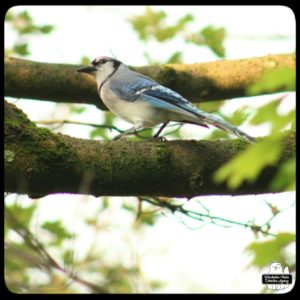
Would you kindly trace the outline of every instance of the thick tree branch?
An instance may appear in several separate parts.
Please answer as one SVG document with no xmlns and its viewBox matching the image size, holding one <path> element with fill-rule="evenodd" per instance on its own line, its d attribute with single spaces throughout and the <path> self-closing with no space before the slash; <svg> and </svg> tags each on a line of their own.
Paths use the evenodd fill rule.
<svg viewBox="0 0 300 300">
<path fill-rule="evenodd" d="M 207 63 L 162 65 L 134 68 L 134 69 L 156 80 L 160 83 L 177 91 L 188 99 L 193 102 L 197 102 L 247 96 L 246 92 L 247 88 L 257 80 L 266 70 L 275 69 L 286 67 L 295 69 L 295 54 L 283 54 L 281 55 L 269 55 L 264 57 L 236 60 L 223 60 Z M 106 108 L 99 98 L 95 82 L 91 76 L 74 72 L 79 65 L 56 64 L 42 63 L 9 57 L 5 57 L 5 96 L 62 102 L 95 104 L 102 109 Z M 286 87 L 281 87 L 276 92 L 286 91 Z"/>
<path fill-rule="evenodd" d="M 269 185 L 280 164 L 295 155 L 295 137 L 292 133 L 285 141 L 284 149 L 280 162 L 277 166 L 266 168 L 253 184 L 245 184 L 235 191 L 231 191 L 224 185 L 217 184 L 211 179 L 214 171 L 248 145 L 240 140 L 224 141 L 185 141 L 155 142 L 143 141 L 139 142 L 121 141 L 104 142 L 79 139 L 60 134 L 55 134 L 47 129 L 38 127 L 27 119 L 23 112 L 11 104 L 5 103 L 5 191 L 35 196 L 39 196 L 56 193 L 77 193 L 82 194 L 119 196 L 124 195 L 137 195 L 183 197 L 192 197 L 197 195 L 224 194 L 250 194 L 270 192 Z"/>
</svg>

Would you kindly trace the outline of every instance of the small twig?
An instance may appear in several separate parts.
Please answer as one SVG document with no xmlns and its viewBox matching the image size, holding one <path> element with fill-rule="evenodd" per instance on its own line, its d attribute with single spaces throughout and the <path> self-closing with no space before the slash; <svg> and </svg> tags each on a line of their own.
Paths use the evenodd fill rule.
<svg viewBox="0 0 300 300">
<path fill-rule="evenodd" d="M 116 131 L 120 133 L 123 133 L 124 131 L 115 126 L 111 125 L 96 124 L 87 122 L 83 122 L 71 120 L 59 119 L 55 119 L 51 120 L 43 120 L 33 121 L 34 123 L 38 124 L 49 125 L 53 125 L 58 124 L 60 125 L 54 128 L 57 129 L 65 124 L 78 125 L 87 126 L 112 130 Z M 165 127 L 172 127 L 180 125 L 179 126 L 179 127 L 174 130 L 170 131 L 172 132 L 168 132 L 164 135 L 169 135 L 178 130 L 183 124 L 174 123 Z M 145 128 L 133 134 L 136 136 L 142 138 L 146 138 L 142 136 L 141 137 L 140 133 L 150 129 L 149 128 Z"/>
<path fill-rule="evenodd" d="M 266 201 L 265 200 L 266 205 L 270 208 L 272 215 L 261 227 L 270 227 L 270 222 L 279 214 L 287 210 L 293 206 L 294 206 L 294 203 L 293 203 L 287 207 L 283 209 L 279 210 L 277 206 L 275 206 L 272 204 Z"/>
<path fill-rule="evenodd" d="M 70 120 L 66 120 L 60 119 L 62 120 L 46 120 L 34 121 L 34 123 L 46 125 L 61 124 L 61 125 L 68 124 L 78 125 L 89 126 L 97 128 L 102 128 L 112 130 L 114 130 L 120 133 L 123 133 L 124 131 L 120 129 L 115 126 L 106 125 L 90 123 L 76 121 Z"/>
<path fill-rule="evenodd" d="M 85 280 L 76 275 L 73 270 L 70 271 L 65 268 L 60 266 L 55 260 L 45 249 L 41 242 L 37 240 L 27 228 L 21 224 L 9 209 L 6 209 L 5 214 L 6 219 L 14 230 L 18 234 L 23 238 L 27 245 L 39 254 L 44 258 L 46 262 L 44 266 L 48 268 L 47 263 L 53 268 L 63 273 L 69 277 L 69 278 L 86 286 L 92 290 L 99 293 L 109 293 L 109 291 L 105 288 Z"/>
<path fill-rule="evenodd" d="M 142 205 L 143 201 L 141 201 L 138 197 L 138 203 L 136 217 L 136 221 L 138 221 L 142 213 Z"/>
<path fill-rule="evenodd" d="M 212 216 L 207 208 L 204 209 L 208 212 L 205 214 L 183 208 L 184 204 L 179 205 L 164 201 L 156 197 L 149 198 L 145 197 L 138 197 L 143 201 L 147 202 L 153 205 L 169 209 L 173 213 L 178 212 L 183 215 L 190 217 L 192 219 L 204 222 L 205 219 L 209 219 L 211 223 L 216 225 L 226 227 L 230 227 L 228 226 L 219 224 L 215 221 L 220 221 L 228 224 L 241 226 L 247 228 L 251 229 L 253 231 L 259 232 L 265 235 L 276 236 L 276 234 L 271 233 L 267 230 L 261 229 L 266 225 L 259 226 L 252 223 L 244 223 L 216 216 Z"/>
</svg>

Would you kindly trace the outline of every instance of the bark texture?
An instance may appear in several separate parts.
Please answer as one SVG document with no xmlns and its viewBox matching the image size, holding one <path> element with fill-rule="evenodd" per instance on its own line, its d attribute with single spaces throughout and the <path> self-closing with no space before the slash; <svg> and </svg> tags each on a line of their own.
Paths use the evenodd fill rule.
<svg viewBox="0 0 300 300">
<path fill-rule="evenodd" d="M 280 55 L 270 55 L 261 57 L 237 60 L 222 60 L 206 63 L 161 65 L 133 68 L 133 69 L 150 77 L 162 84 L 178 92 L 188 99 L 193 102 L 198 102 L 248 96 L 246 92 L 248 87 L 252 84 L 267 70 L 282 68 L 290 68 L 295 69 L 295 54 L 284 54 Z M 44 100 L 59 102 L 80 103 L 93 104 L 102 109 L 106 109 L 103 103 L 98 96 L 95 80 L 89 75 L 75 72 L 79 65 L 55 64 L 36 62 L 10 57 L 5 57 L 5 96 Z M 281 92 L 286 91 L 286 87 L 279 87 L 275 92 Z"/>
<path fill-rule="evenodd" d="M 253 184 L 245 184 L 235 191 L 229 190 L 225 184 L 216 184 L 212 179 L 212 174 L 223 164 L 248 145 L 240 140 L 222 141 L 159 141 L 114 141 L 104 142 L 79 139 L 60 134 L 55 134 L 44 128 L 40 128 L 28 120 L 27 116 L 15 106 L 5 102 L 5 191 L 29 195 L 33 197 L 37 197 L 55 193 L 71 193 L 88 194 L 97 196 L 106 195 L 113 196 L 146 195 L 150 196 L 191 197 L 199 195 L 227 194 L 231 195 L 265 193 L 270 192 L 269 184 L 276 173 L 281 163 L 287 160 L 295 155 L 295 136 L 293 132 L 285 141 L 284 150 L 279 163 L 275 166 L 266 168 Z"/>
</svg>

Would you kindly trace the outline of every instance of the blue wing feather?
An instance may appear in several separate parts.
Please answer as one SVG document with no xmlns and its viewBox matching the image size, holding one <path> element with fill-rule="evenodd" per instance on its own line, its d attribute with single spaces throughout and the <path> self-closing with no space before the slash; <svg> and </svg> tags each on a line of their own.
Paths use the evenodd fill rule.
<svg viewBox="0 0 300 300">
<path fill-rule="evenodd" d="M 118 95 L 121 99 L 132 102 L 136 100 L 140 95 L 139 91 L 142 91 L 146 89 L 149 89 L 157 84 L 156 82 L 145 76 L 139 75 L 141 76 L 136 76 L 130 79 L 130 82 L 127 82 L 125 79 L 123 83 L 117 80 L 112 80 L 110 84 L 112 89 L 114 93 Z"/>
<path fill-rule="evenodd" d="M 188 100 L 184 98 L 179 94 L 175 92 L 170 89 L 160 85 L 156 82 L 145 76 L 141 75 L 133 78 L 128 82 L 111 81 L 111 87 L 114 93 L 116 93 L 121 99 L 132 102 L 138 99 L 148 102 L 154 107 L 155 107 L 167 110 L 169 109 L 174 112 L 181 113 L 184 111 L 191 113 L 195 116 L 200 117 L 199 112 Z"/>
<path fill-rule="evenodd" d="M 160 85 L 157 85 L 153 87 L 144 91 L 142 94 L 150 96 L 160 100 L 184 110 L 195 115 L 199 117 L 198 109 L 194 107 L 188 100 L 184 98 L 179 94 L 167 88 Z"/>
</svg>

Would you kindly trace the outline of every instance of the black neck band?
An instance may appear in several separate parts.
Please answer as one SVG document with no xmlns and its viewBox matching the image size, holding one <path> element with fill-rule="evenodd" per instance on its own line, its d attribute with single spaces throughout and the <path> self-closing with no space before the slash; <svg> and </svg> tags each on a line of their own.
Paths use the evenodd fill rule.
<svg viewBox="0 0 300 300">
<path fill-rule="evenodd" d="M 101 90 L 104 84 L 106 83 L 108 79 L 112 77 L 116 72 L 118 69 L 120 65 L 120 63 L 116 64 L 114 64 L 115 69 L 114 70 L 108 77 L 107 75 L 107 77 L 100 85 L 98 91 L 100 96 L 100 94 Z"/>
</svg>

